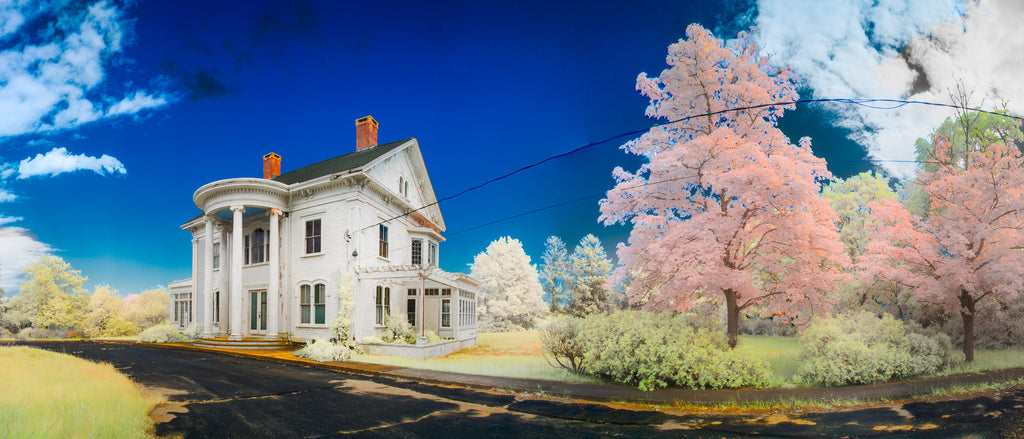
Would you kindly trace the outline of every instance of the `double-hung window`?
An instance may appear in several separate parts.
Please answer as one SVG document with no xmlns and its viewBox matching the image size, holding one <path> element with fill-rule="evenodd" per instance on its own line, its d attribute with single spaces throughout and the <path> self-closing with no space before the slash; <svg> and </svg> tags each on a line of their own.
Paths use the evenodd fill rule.
<svg viewBox="0 0 1024 439">
<path fill-rule="evenodd" d="M 307 324 L 311 322 L 311 285 L 302 285 L 300 288 L 300 323 Z"/>
<path fill-rule="evenodd" d="M 322 249 L 321 246 L 321 219 L 313 219 L 305 222 L 305 254 L 311 254 L 320 253 Z"/>
<path fill-rule="evenodd" d="M 447 328 L 451 327 L 451 299 L 443 299 L 441 305 L 441 327 Z"/>
<path fill-rule="evenodd" d="M 251 256 L 250 260 L 252 264 L 257 264 L 265 262 L 267 253 L 269 253 L 269 243 L 266 237 L 266 232 L 262 229 L 258 228 L 251 234 Z"/>
<path fill-rule="evenodd" d="M 438 266 L 437 255 L 437 244 L 433 242 L 428 242 L 428 266 Z"/>
<path fill-rule="evenodd" d="M 417 309 L 416 304 L 417 300 L 416 297 L 418 293 L 418 289 L 407 289 L 407 313 L 408 321 L 411 326 L 416 326 L 416 315 Z"/>
<path fill-rule="evenodd" d="M 418 239 L 413 239 L 411 242 L 411 263 L 414 265 L 422 265 L 422 240 Z"/>
<path fill-rule="evenodd" d="M 375 322 L 377 326 L 384 326 L 388 319 L 390 312 L 390 288 L 386 287 L 378 286 L 376 288 L 376 320 Z"/>
<path fill-rule="evenodd" d="M 380 223 L 379 228 L 379 256 L 384 258 L 388 258 L 388 227 Z"/>
<path fill-rule="evenodd" d="M 220 265 L 220 243 L 212 243 L 212 268 L 218 269 Z"/>
<path fill-rule="evenodd" d="M 250 265 L 251 243 L 251 235 L 244 235 L 244 265 Z"/>
<path fill-rule="evenodd" d="M 325 309 L 325 284 L 316 284 L 314 287 L 314 324 L 325 324 L 325 318 L 326 314 Z"/>
</svg>

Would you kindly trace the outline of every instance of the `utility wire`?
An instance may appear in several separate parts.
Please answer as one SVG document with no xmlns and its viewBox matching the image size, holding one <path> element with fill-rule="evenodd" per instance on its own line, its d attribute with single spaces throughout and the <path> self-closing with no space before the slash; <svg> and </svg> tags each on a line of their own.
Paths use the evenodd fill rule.
<svg viewBox="0 0 1024 439">
<path fill-rule="evenodd" d="M 563 201 L 542 207 L 522 212 L 484 223 L 473 226 L 453 232 L 447 233 L 449 237 L 474 230 L 539 212 L 586 200 L 604 196 L 608 191 L 601 192 L 572 199 Z M 630 190 L 652 185 L 671 182 L 693 178 L 699 175 L 694 175 L 677 177 L 655 181 L 649 181 L 645 183 L 621 188 L 623 190 Z M 411 240 L 409 244 L 401 247 L 389 248 L 389 254 L 403 251 L 412 247 Z M 357 258 L 356 262 L 366 259 L 376 257 L 376 255 L 368 255 Z"/>
<path fill-rule="evenodd" d="M 361 232 L 384 224 L 465 194 L 553 160 L 565 157 L 595 146 L 603 144 L 621 138 L 641 133 L 656 127 L 688 121 L 696 118 L 712 116 L 733 112 L 752 110 L 778 106 L 797 105 L 820 103 L 852 104 L 874 109 L 892 110 L 908 105 L 918 105 L 959 109 L 994 115 L 1024 121 L 1024 117 L 1011 115 L 977 108 L 972 108 L 950 104 L 925 101 L 890 99 L 821 98 L 823 99 L 802 99 L 769 103 L 731 108 L 683 117 L 678 119 L 657 123 L 647 128 L 628 131 L 599 141 L 586 144 L 565 152 L 547 157 L 539 161 L 516 169 L 430 203 L 357 230 L 356 232 Z M 863 160 L 873 162 L 883 162 L 883 160 Z M 917 162 L 915 161 L 890 161 L 886 162 Z M 890 104 L 883 107 L 873 104 Z"/>
</svg>

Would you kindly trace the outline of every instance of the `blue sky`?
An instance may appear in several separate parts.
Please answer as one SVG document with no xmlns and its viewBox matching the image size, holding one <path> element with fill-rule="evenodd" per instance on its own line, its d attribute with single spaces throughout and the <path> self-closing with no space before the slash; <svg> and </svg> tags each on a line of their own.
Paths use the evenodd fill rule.
<svg viewBox="0 0 1024 439">
<path fill-rule="evenodd" d="M 455 2 L 438 5 L 409 2 L 261 2 L 98 1 L 0 2 L 0 111 L 8 120 L 0 120 L 0 287 L 15 294 L 21 266 L 40 253 L 55 252 L 89 277 L 89 286 L 106 282 L 126 295 L 190 276 L 190 235 L 178 227 L 198 213 L 191 195 L 202 184 L 224 178 L 261 176 L 261 155 L 272 151 L 281 155 L 283 172 L 355 150 L 354 119 L 371 113 L 380 123 L 380 143 L 417 136 L 437 194 L 442 197 L 551 155 L 652 124 L 643 114 L 647 103 L 634 89 L 639 72 L 655 75 L 663 69 L 667 45 L 681 38 L 688 23 L 700 23 L 724 38 L 755 25 L 754 36 L 773 60 L 792 65 L 803 78 L 803 97 L 907 97 L 941 100 L 953 71 L 1014 107 L 1023 93 L 1006 87 L 998 74 L 1020 49 L 1016 41 L 992 52 L 980 71 L 955 67 L 985 46 L 977 29 L 1014 29 L 992 11 L 1015 7 L 1005 0 L 966 4 L 956 1 L 838 1 L 828 9 L 816 1 L 783 0 L 682 2 Z M 536 264 L 548 235 L 560 235 L 571 247 L 587 233 L 598 234 L 610 252 L 629 235 L 627 227 L 599 225 L 598 197 L 460 233 L 473 226 L 610 189 L 615 165 L 634 170 L 641 162 L 618 149 L 625 138 L 538 167 L 442 204 L 449 240 L 441 246 L 441 268 L 461 272 L 493 240 L 506 235 L 520 239 Z M 900 159 L 912 152 L 912 139 L 929 132 L 945 115 L 932 110 L 906 108 L 889 112 L 818 106 L 791 111 L 780 124 L 792 139 L 811 135 L 817 151 L 840 177 L 872 168 L 863 158 Z M 883 163 L 881 168 L 897 175 L 910 171 Z"/>
</svg>

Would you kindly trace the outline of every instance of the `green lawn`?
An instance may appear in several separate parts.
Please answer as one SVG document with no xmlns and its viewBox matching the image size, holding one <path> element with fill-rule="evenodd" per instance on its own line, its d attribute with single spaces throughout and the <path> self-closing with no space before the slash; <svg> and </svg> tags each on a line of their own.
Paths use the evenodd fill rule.
<svg viewBox="0 0 1024 439">
<path fill-rule="evenodd" d="M 0 437 L 7 438 L 59 437 L 130 438 L 146 438 L 152 423 L 148 415 L 150 411 L 161 400 L 159 396 L 147 395 L 132 381 L 119 373 L 110 364 L 97 364 L 68 355 L 25 347 L 0 347 Z"/>
<path fill-rule="evenodd" d="M 796 337 L 763 336 L 740 335 L 737 348 L 753 355 L 759 356 L 767 360 L 772 369 L 775 379 L 772 385 L 776 387 L 793 387 L 792 378 L 800 364 L 799 357 L 799 344 Z"/>
</svg>

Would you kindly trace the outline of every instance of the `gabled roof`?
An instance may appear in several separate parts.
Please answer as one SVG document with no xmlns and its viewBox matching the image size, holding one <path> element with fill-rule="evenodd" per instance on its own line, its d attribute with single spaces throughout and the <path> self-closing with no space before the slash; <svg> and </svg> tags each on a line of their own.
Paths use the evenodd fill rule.
<svg viewBox="0 0 1024 439">
<path fill-rule="evenodd" d="M 273 180 L 290 185 L 307 181 L 320 177 L 361 167 L 386 154 L 415 138 L 411 138 L 367 148 L 312 164 L 275 177 Z"/>
</svg>

